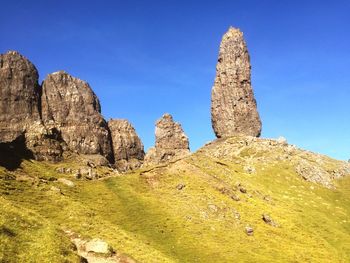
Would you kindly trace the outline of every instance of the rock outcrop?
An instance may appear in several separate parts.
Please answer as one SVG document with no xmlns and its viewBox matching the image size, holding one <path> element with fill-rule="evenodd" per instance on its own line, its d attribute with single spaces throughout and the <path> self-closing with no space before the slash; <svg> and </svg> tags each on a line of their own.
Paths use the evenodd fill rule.
<svg viewBox="0 0 350 263">
<path fill-rule="evenodd" d="M 63 160 L 63 152 L 68 150 L 66 143 L 63 140 L 59 131 L 55 128 L 48 128 L 44 126 L 41 122 L 36 122 L 28 127 L 25 133 L 25 139 L 26 147 L 33 155 L 36 160 L 43 161 L 53 161 L 55 162 Z"/>
<path fill-rule="evenodd" d="M 58 130 L 71 151 L 83 154 L 99 154 L 110 160 L 113 159 L 110 136 L 108 131 L 107 122 L 102 118 L 100 104 L 98 99 L 90 87 L 88 83 L 73 77 L 64 71 L 60 71 L 55 73 L 49 74 L 43 83 L 42 88 L 41 106 L 42 110 L 42 119 L 45 126 L 49 128 L 54 128 Z"/>
<path fill-rule="evenodd" d="M 145 154 L 143 145 L 134 128 L 127 120 L 119 119 L 112 119 L 108 121 L 108 126 L 111 133 L 114 157 L 116 168 L 120 171 L 124 172 L 128 170 L 138 169 L 142 164 Z"/>
<path fill-rule="evenodd" d="M 173 121 L 173 117 L 169 114 L 164 114 L 156 123 L 155 136 L 156 138 L 155 147 L 152 147 L 147 153 L 145 157 L 145 166 L 151 165 L 155 165 L 168 162 L 174 160 L 184 157 L 190 153 L 188 137 L 185 134 L 180 124 Z"/>
<path fill-rule="evenodd" d="M 109 126 L 102 116 L 100 102 L 90 87 L 89 84 L 62 71 L 56 72 L 48 75 L 41 87 L 38 82 L 38 71 L 30 61 L 14 50 L 0 56 L 0 154 L 1 164 L 13 162 L 12 168 L 16 168 L 23 158 L 33 158 L 40 160 L 60 161 L 63 157 L 64 152 L 74 152 L 93 159 L 96 165 L 107 165 L 114 162 L 120 171 L 124 171 L 137 168 L 141 166 L 144 156 L 143 144 L 130 123 L 125 120 L 111 120 Z M 112 135 L 113 137 L 113 149 L 112 146 Z M 113 153 L 115 152 L 115 161 Z"/>
<path fill-rule="evenodd" d="M 56 130 L 48 129 L 43 126 L 40 115 L 41 106 L 40 101 L 40 96 L 41 90 L 38 81 L 38 72 L 34 65 L 26 58 L 17 52 L 10 51 L 5 54 L 0 54 L 0 142 L 10 149 L 16 148 L 15 153 L 22 154 L 27 151 L 31 153 L 35 159 L 57 161 L 61 159 L 63 150 L 60 137 Z M 24 141 L 21 147 L 14 147 L 19 145 L 16 141 Z"/>
<path fill-rule="evenodd" d="M 250 59 L 246 44 L 242 32 L 238 29 L 231 27 L 223 37 L 221 42 L 218 61 L 216 69 L 216 76 L 212 92 L 211 104 L 212 126 L 217 137 L 228 137 L 236 135 L 245 135 L 259 137 L 261 132 L 261 123 L 251 84 L 251 70 Z"/>
<path fill-rule="evenodd" d="M 4 143 L 13 141 L 20 136 L 24 134 L 25 130 L 34 122 L 40 122 L 39 106 L 40 94 L 40 87 L 38 83 L 38 72 L 34 65 L 25 57 L 14 51 L 10 51 L 0 55 L 0 142 Z"/>
</svg>

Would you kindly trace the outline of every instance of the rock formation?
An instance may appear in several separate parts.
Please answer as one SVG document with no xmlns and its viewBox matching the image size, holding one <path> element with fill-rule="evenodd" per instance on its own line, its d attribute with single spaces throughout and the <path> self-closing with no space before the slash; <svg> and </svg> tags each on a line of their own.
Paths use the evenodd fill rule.
<svg viewBox="0 0 350 263">
<path fill-rule="evenodd" d="M 14 50 L 0 56 L 0 164 L 14 163 L 13 168 L 18 166 L 22 158 L 33 158 L 40 160 L 60 161 L 64 152 L 75 152 L 83 155 L 88 159 L 99 165 L 105 165 L 109 162 L 114 162 L 114 158 L 112 146 L 112 135 L 115 157 L 115 163 L 120 172 L 140 167 L 144 157 L 143 145 L 130 123 L 125 120 L 110 120 L 109 127 L 101 114 L 100 102 L 90 87 L 88 83 L 73 77 L 63 71 L 56 72 L 48 75 L 41 87 L 38 83 L 38 71 L 30 61 Z"/>
<path fill-rule="evenodd" d="M 34 65 L 27 59 L 15 51 L 10 51 L 5 54 L 0 54 L 0 138 L 0 142 L 10 142 L 23 135 L 27 127 L 34 122 L 40 122 L 39 106 L 40 92 L 40 87 L 38 83 L 38 72 Z"/>
<path fill-rule="evenodd" d="M 154 165 L 167 162 L 184 157 L 190 153 L 188 137 L 185 134 L 180 124 L 175 122 L 170 114 L 164 114 L 156 123 L 155 135 L 156 139 L 155 146 L 148 151 L 145 157 L 145 165 Z"/>
<path fill-rule="evenodd" d="M 259 137 L 261 132 L 261 123 L 251 84 L 251 70 L 250 59 L 245 41 L 243 37 L 243 33 L 238 29 L 231 27 L 222 39 L 216 71 L 216 76 L 214 85 L 212 91 L 211 105 L 212 125 L 215 133 L 218 138 L 239 135 L 246 135 Z"/>
<path fill-rule="evenodd" d="M 58 71 L 47 76 L 43 83 L 42 88 L 41 106 L 42 110 L 42 120 L 46 127 L 57 129 L 68 146 L 71 151 L 83 154 L 100 154 L 110 160 L 114 159 L 113 158 L 110 137 L 106 121 L 102 118 L 100 104 L 98 99 L 90 87 L 88 83 L 73 77 L 63 71 Z"/>
<path fill-rule="evenodd" d="M 144 152 L 144 148 L 142 143 L 135 130 L 131 124 L 127 120 L 117 119 L 111 119 L 108 123 L 109 131 L 110 129 L 111 134 L 115 163 L 116 167 L 119 171 L 123 171 L 132 170 L 140 167 L 143 161 L 145 153 Z"/>
<path fill-rule="evenodd" d="M 7 147 L 3 151 L 12 152 L 8 149 L 12 149 L 19 154 L 30 151 L 34 158 L 38 160 L 51 160 L 56 161 L 61 159 L 62 153 L 62 146 L 59 137 L 55 130 L 46 129 L 42 124 L 40 116 L 40 87 L 38 83 L 38 72 L 34 65 L 25 57 L 14 51 L 10 51 L 5 54 L 0 54 L 0 142 Z M 18 148 L 18 141 L 24 141 Z"/>
</svg>

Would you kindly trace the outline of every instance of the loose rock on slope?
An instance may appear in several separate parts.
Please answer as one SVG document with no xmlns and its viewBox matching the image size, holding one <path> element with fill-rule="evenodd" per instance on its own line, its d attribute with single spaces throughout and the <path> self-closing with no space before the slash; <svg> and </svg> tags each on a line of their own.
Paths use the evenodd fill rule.
<svg viewBox="0 0 350 263">
<path fill-rule="evenodd" d="M 228 137 L 236 135 L 246 135 L 259 137 L 261 132 L 261 123 L 251 84 L 251 70 L 250 59 L 245 41 L 243 37 L 243 33 L 238 29 L 231 27 L 222 39 L 216 71 L 216 76 L 212 92 L 211 105 L 212 125 L 215 133 L 218 138 L 224 137 Z"/>
<path fill-rule="evenodd" d="M 108 122 L 108 126 L 111 133 L 113 149 L 116 168 L 120 171 L 132 170 L 140 167 L 143 161 L 145 153 L 144 152 L 144 148 L 142 143 L 135 130 L 131 124 L 126 120 L 122 120 L 112 119 Z"/>
<path fill-rule="evenodd" d="M 71 151 L 83 154 L 100 154 L 110 160 L 114 159 L 113 158 L 110 137 L 106 121 L 102 118 L 100 104 L 98 99 L 90 87 L 88 83 L 73 77 L 64 71 L 60 71 L 48 75 L 43 84 L 42 96 L 41 100 L 42 108 L 42 118 L 46 127 L 53 127 L 60 131 L 62 137 Z"/>
<path fill-rule="evenodd" d="M 164 114 L 161 119 L 156 122 L 156 127 L 155 132 L 156 140 L 155 147 L 151 148 L 147 153 L 145 157 L 145 165 L 151 165 L 163 163 L 187 156 L 190 152 L 189 147 L 189 143 L 188 138 L 185 134 L 180 124 L 176 122 L 174 122 L 172 116 L 169 114 Z"/>
</svg>

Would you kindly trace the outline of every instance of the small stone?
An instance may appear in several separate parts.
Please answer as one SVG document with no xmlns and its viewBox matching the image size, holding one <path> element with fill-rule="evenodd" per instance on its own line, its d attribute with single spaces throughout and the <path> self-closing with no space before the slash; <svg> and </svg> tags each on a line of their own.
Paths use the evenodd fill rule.
<svg viewBox="0 0 350 263">
<path fill-rule="evenodd" d="M 85 172 L 84 177 L 89 180 L 94 180 L 99 178 L 99 177 L 96 171 L 91 168 L 89 168 L 88 171 L 87 175 Z"/>
<path fill-rule="evenodd" d="M 96 165 L 92 162 L 88 161 L 87 160 L 86 165 L 92 168 L 96 168 Z"/>
<path fill-rule="evenodd" d="M 235 219 L 240 220 L 241 216 L 240 215 L 237 211 L 233 210 L 232 212 Z"/>
<path fill-rule="evenodd" d="M 240 197 L 234 194 L 231 194 L 230 196 L 232 200 L 236 201 L 240 201 Z"/>
<path fill-rule="evenodd" d="M 58 194 L 62 194 L 61 189 L 57 187 L 53 186 L 51 186 L 50 191 Z"/>
<path fill-rule="evenodd" d="M 276 227 L 277 225 L 268 214 L 263 214 L 262 217 L 263 221 L 268 224 L 272 226 Z"/>
<path fill-rule="evenodd" d="M 65 173 L 65 168 L 64 167 L 60 167 L 55 170 L 59 173 Z"/>
<path fill-rule="evenodd" d="M 277 142 L 278 143 L 283 145 L 287 145 L 288 143 L 287 144 L 287 139 L 281 136 L 276 140 Z"/>
<path fill-rule="evenodd" d="M 241 184 L 237 184 L 239 185 L 237 186 L 240 192 L 243 193 L 247 193 L 247 191 L 245 187 L 244 188 Z"/>
<path fill-rule="evenodd" d="M 241 193 L 246 194 L 247 193 L 247 189 L 243 188 L 245 187 L 240 187 L 239 190 Z"/>
<path fill-rule="evenodd" d="M 81 179 L 82 177 L 82 176 L 79 170 L 74 174 L 74 178 L 77 179 Z"/>
<path fill-rule="evenodd" d="M 90 167 L 88 174 L 85 174 L 85 178 L 89 180 L 92 180 L 93 179 L 93 175 L 92 170 Z"/>
<path fill-rule="evenodd" d="M 248 226 L 246 226 L 245 229 L 245 231 L 248 236 L 252 236 L 254 232 L 254 229 L 252 227 Z"/>
<path fill-rule="evenodd" d="M 176 186 L 176 187 L 178 190 L 182 190 L 185 186 L 186 185 L 181 183 Z"/>
<path fill-rule="evenodd" d="M 213 204 L 209 204 L 208 207 L 208 209 L 212 212 L 217 212 L 218 211 L 218 207 L 217 206 Z"/>
<path fill-rule="evenodd" d="M 244 169 L 245 172 L 250 173 L 248 174 L 256 173 L 256 169 L 254 167 L 250 166 L 245 166 Z"/>
<path fill-rule="evenodd" d="M 67 179 L 63 178 L 59 178 L 57 181 L 70 187 L 74 187 L 75 185 L 73 182 Z"/>
</svg>

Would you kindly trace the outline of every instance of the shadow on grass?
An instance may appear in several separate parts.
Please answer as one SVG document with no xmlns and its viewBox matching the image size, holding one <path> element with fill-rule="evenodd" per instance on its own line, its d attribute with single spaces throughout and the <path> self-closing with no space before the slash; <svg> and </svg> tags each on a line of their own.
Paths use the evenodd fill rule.
<svg viewBox="0 0 350 263">
<path fill-rule="evenodd" d="M 16 170 L 21 164 L 23 160 L 28 159 L 32 159 L 33 157 L 32 153 L 28 150 L 25 144 L 25 140 L 24 135 L 20 136 L 15 140 L 11 142 L 7 143 L 0 143 L 0 166 L 2 166 L 11 171 Z"/>
<path fill-rule="evenodd" d="M 4 235 L 8 237 L 15 237 L 16 235 L 17 234 L 10 229 L 4 226 L 0 226 L 0 235 Z"/>
</svg>

